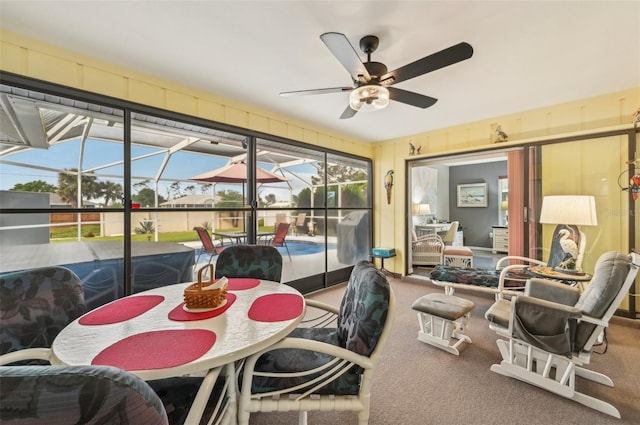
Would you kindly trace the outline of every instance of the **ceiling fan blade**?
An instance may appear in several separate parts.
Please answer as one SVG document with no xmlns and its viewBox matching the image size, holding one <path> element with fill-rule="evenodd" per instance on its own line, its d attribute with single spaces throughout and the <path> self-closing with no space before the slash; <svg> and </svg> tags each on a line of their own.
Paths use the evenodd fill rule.
<svg viewBox="0 0 640 425">
<path fill-rule="evenodd" d="M 436 70 L 456 63 L 470 58 L 473 54 L 473 49 L 471 45 L 465 42 L 462 42 L 413 62 L 390 72 L 380 77 L 381 84 L 386 85 L 395 84 Z"/>
<path fill-rule="evenodd" d="M 349 106 L 347 106 L 340 117 L 340 119 L 345 119 L 352 118 L 358 112 Z"/>
<path fill-rule="evenodd" d="M 343 92 L 347 92 L 353 90 L 353 87 L 337 87 L 333 88 L 316 89 L 295 91 L 285 92 L 280 93 L 280 96 L 285 97 L 299 96 L 310 95 L 323 94 L 330 93 Z"/>
<path fill-rule="evenodd" d="M 344 34 L 333 32 L 327 32 L 320 36 L 321 39 L 340 63 L 341 63 L 350 74 L 353 80 L 356 81 L 367 82 L 371 80 L 371 77 L 368 72 L 357 53 Z"/>
<path fill-rule="evenodd" d="M 435 98 L 404 90 L 393 87 L 388 87 L 390 99 L 410 105 L 422 108 L 427 108 L 431 106 L 437 102 L 437 99 Z"/>
</svg>

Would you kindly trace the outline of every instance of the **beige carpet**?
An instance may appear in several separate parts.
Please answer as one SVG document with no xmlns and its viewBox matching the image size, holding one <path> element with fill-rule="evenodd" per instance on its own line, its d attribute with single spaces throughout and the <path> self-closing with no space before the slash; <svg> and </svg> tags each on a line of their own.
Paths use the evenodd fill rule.
<svg viewBox="0 0 640 425">
<path fill-rule="evenodd" d="M 614 404 L 622 414 L 621 421 L 522 382 L 493 373 L 489 369 L 492 364 L 500 361 L 495 334 L 489 330 L 484 314 L 493 301 L 491 297 L 471 292 L 458 291 L 457 295 L 471 300 L 477 305 L 472 314 L 470 333 L 473 343 L 464 347 L 458 357 L 416 340 L 419 325 L 415 313 L 411 308 L 413 301 L 424 294 L 442 291 L 425 280 L 407 278 L 403 280 L 390 279 L 397 298 L 397 313 L 393 331 L 374 379 L 370 425 L 410 425 L 505 424 L 550 425 L 554 424 L 607 425 L 640 424 L 640 322 L 615 317 L 608 333 L 609 346 L 606 355 L 592 355 L 591 369 L 604 373 L 614 380 L 615 388 L 609 388 L 578 378 L 577 387 L 580 391 Z M 357 425 L 356 415 L 349 412 L 309 412 L 309 425 Z M 257 425 L 297 424 L 297 413 L 293 412 L 252 414 L 250 424 Z M 309 296 L 334 304 L 339 304 L 345 286 L 341 285 Z"/>
</svg>

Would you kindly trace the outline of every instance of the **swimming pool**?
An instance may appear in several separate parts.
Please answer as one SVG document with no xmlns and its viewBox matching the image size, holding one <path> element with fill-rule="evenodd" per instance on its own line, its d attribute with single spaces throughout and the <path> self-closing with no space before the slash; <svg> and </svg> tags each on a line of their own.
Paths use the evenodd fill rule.
<svg viewBox="0 0 640 425">
<path fill-rule="evenodd" d="M 290 256 L 308 255 L 320 253 L 324 251 L 324 245 L 315 242 L 297 241 L 287 241 L 286 243 L 289 250 Z M 278 251 L 284 256 L 288 255 L 285 247 L 277 247 Z M 330 243 L 327 245 L 327 249 L 336 249 L 336 243 Z M 200 250 L 196 250 L 196 257 L 200 254 Z"/>
<path fill-rule="evenodd" d="M 302 255 L 307 255 L 319 253 L 324 251 L 324 246 L 325 245 L 313 242 L 295 241 L 286 242 L 289 252 L 291 256 Z M 279 252 L 283 255 L 286 255 L 287 252 L 285 247 L 278 247 Z M 336 244 L 331 244 L 331 243 L 327 245 L 327 249 L 336 249 Z"/>
</svg>

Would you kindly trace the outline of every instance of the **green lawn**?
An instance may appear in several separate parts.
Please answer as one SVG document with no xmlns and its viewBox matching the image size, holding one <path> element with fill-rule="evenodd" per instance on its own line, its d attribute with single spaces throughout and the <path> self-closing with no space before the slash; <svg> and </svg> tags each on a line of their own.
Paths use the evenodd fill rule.
<svg viewBox="0 0 640 425">
<path fill-rule="evenodd" d="M 162 232 L 158 234 L 159 242 L 179 242 L 198 241 L 199 239 L 195 231 L 183 231 L 179 232 Z M 82 241 L 89 241 L 93 240 L 102 241 L 114 241 L 123 240 L 123 235 L 102 237 L 98 236 L 86 236 L 90 234 L 100 235 L 100 228 L 98 224 L 82 225 Z M 74 225 L 69 227 L 58 227 L 52 228 L 51 235 L 51 242 L 62 242 L 76 239 L 77 235 L 77 229 Z M 134 234 L 131 241 L 145 241 L 154 240 L 154 234 Z M 259 230 L 273 230 L 271 226 L 261 226 Z M 241 231 L 241 228 L 229 228 L 224 231 Z"/>
</svg>

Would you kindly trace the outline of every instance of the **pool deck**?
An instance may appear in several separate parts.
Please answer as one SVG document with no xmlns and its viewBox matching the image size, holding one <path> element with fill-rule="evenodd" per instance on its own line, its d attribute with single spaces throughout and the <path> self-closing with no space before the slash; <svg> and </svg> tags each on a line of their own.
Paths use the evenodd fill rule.
<svg viewBox="0 0 640 425">
<path fill-rule="evenodd" d="M 291 255 L 291 262 L 286 255 L 283 255 L 283 263 L 282 282 L 286 282 L 296 280 L 304 277 L 310 274 L 314 274 L 312 270 L 317 269 L 319 273 L 324 271 L 324 251 L 315 254 L 299 255 Z M 328 264 L 329 270 L 339 269 L 345 266 L 337 260 L 336 237 L 328 237 L 327 241 L 333 248 L 328 249 Z M 310 242 L 321 244 L 325 242 L 324 236 L 309 236 L 303 235 L 301 236 L 288 236 L 286 240 L 292 242 L 296 241 L 309 243 Z M 182 244 L 195 249 L 199 249 L 202 245 L 199 241 L 183 242 Z M 201 256 L 198 264 L 194 268 L 195 272 L 207 263 L 208 256 Z"/>
</svg>

